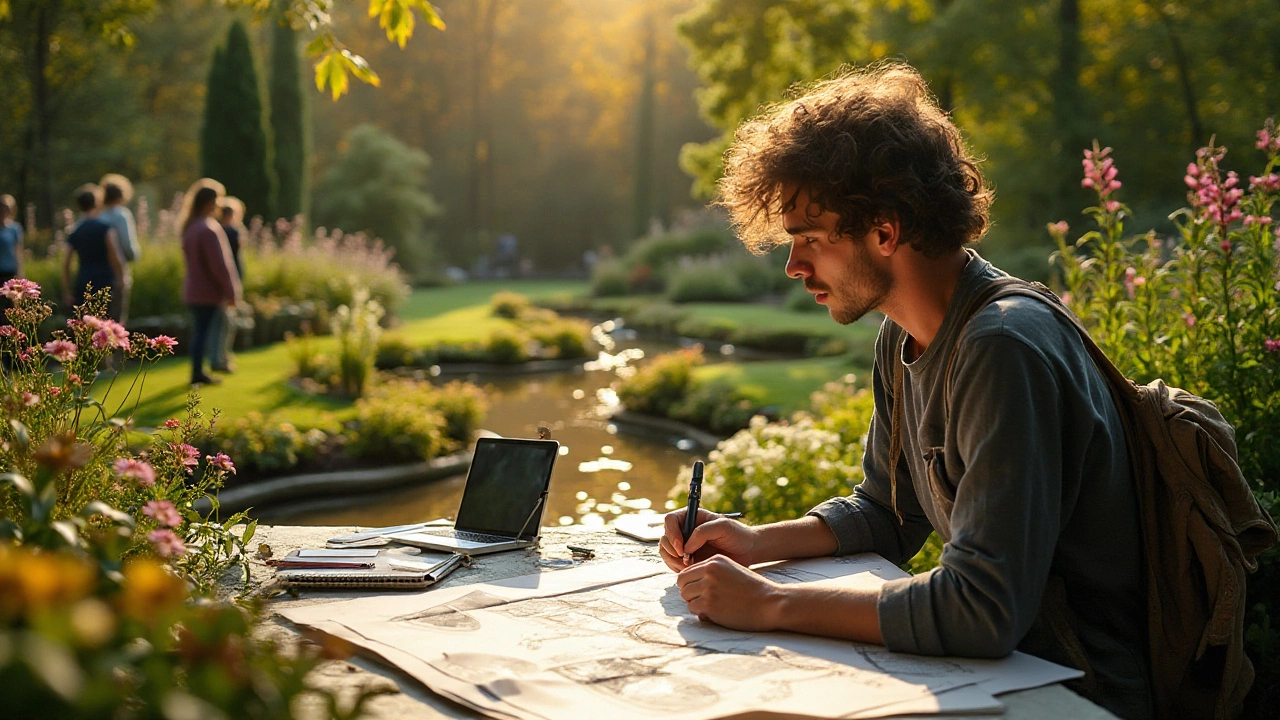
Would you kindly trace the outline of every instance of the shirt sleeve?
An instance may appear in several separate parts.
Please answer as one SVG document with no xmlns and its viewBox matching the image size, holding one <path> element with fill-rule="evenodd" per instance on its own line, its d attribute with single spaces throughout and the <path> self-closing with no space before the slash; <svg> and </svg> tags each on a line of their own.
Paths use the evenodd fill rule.
<svg viewBox="0 0 1280 720">
<path fill-rule="evenodd" d="M 221 228 L 215 228 L 211 225 L 206 228 L 205 241 L 200 245 L 206 263 L 218 287 L 220 296 L 223 301 L 239 300 L 241 295 L 240 285 L 233 269 L 234 264 L 230 256 L 230 252 L 225 235 L 221 232 Z"/>
<path fill-rule="evenodd" d="M 810 510 L 808 514 L 821 518 L 830 528 L 838 543 L 837 555 L 874 552 L 897 564 L 903 564 L 918 552 L 933 528 L 920 506 L 913 486 L 911 474 L 904 457 L 900 457 L 897 473 L 897 507 L 904 517 L 900 524 L 893 509 L 889 466 L 892 404 L 895 400 L 886 389 L 882 367 L 892 368 L 897 345 L 886 338 L 888 334 L 883 329 L 877 339 L 877 349 L 873 372 L 872 388 L 875 408 L 864 450 L 863 463 L 864 479 L 849 496 L 831 499 Z"/>
<path fill-rule="evenodd" d="M 953 380 L 947 431 L 954 439 L 964 468 L 946 468 L 957 488 L 951 523 L 951 538 L 943 550 L 938 568 L 914 577 L 890 581 L 882 586 L 877 604 L 881 634 L 889 650 L 919 654 L 999 658 L 1012 652 L 1033 623 L 1048 576 L 1063 519 L 1062 406 L 1060 389 L 1045 357 L 1021 340 L 1001 334 L 962 340 Z"/>
<path fill-rule="evenodd" d="M 121 239 L 122 247 L 126 248 L 126 252 L 128 259 L 132 262 L 138 260 L 141 254 L 141 249 L 137 234 L 135 219 L 133 213 L 126 207 L 122 205 L 120 208 L 124 220 L 123 224 L 124 235 Z"/>
</svg>

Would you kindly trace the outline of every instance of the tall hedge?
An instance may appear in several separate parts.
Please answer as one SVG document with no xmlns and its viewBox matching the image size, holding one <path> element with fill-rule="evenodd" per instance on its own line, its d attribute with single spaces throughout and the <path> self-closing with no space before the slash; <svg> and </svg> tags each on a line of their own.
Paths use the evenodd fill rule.
<svg viewBox="0 0 1280 720">
<path fill-rule="evenodd" d="M 224 183 L 228 193 L 244 200 L 247 216 L 260 215 L 266 218 L 274 218 L 273 210 L 274 174 L 271 166 L 257 71 L 248 36 L 242 23 L 238 20 L 230 26 L 225 46 L 216 50 L 207 88 L 205 115 L 201 138 L 202 174 Z"/>
<path fill-rule="evenodd" d="M 306 112 L 299 68 L 297 32 L 289 25 L 278 24 L 273 28 L 269 88 L 270 118 L 272 131 L 274 168 L 277 184 L 275 212 L 277 216 L 290 218 L 305 213 L 308 135 L 306 124 Z"/>
</svg>

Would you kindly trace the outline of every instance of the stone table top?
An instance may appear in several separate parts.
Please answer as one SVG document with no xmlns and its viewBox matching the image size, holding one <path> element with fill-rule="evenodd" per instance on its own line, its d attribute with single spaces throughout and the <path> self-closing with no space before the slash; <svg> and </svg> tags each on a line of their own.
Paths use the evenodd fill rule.
<svg viewBox="0 0 1280 720">
<path fill-rule="evenodd" d="M 363 686 L 381 692 L 365 706 L 370 717 L 403 720 L 471 719 L 484 717 L 474 711 L 435 695 L 417 680 L 396 668 L 362 656 L 324 662 L 313 671 L 312 678 L 317 684 L 350 698 Z M 456 570 L 437 586 L 451 587 L 542 572 L 555 572 L 539 564 L 538 560 L 571 558 L 567 544 L 594 549 L 593 562 L 657 555 L 656 544 L 636 541 L 610 530 L 573 526 L 561 528 L 544 528 L 540 547 L 480 556 L 471 567 Z M 1052 720 L 1115 720 L 1112 714 L 1061 686 L 1055 685 L 998 696 L 1007 708 L 1004 717 L 1013 720 L 1040 718 Z M 290 646 L 304 641 L 295 625 L 274 613 L 287 608 L 317 605 L 366 596 L 372 591 L 301 589 L 295 595 L 276 596 L 266 604 L 258 636 Z M 327 538 L 349 533 L 364 528 L 344 527 L 260 526 L 251 545 L 269 544 L 273 556 L 280 557 L 297 548 L 323 547 Z M 269 583 L 274 570 L 256 558 L 251 561 L 251 585 L 258 590 Z M 322 717 L 318 700 L 302 708 L 304 717 Z M 948 720 L 954 720 L 963 716 L 947 715 Z"/>
</svg>

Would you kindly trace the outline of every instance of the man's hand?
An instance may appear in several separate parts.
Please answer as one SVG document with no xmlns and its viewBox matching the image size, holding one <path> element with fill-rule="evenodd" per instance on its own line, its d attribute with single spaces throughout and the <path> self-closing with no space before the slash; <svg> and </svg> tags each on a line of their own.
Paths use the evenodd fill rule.
<svg viewBox="0 0 1280 720">
<path fill-rule="evenodd" d="M 682 529 L 687 509 L 682 509 L 667 514 L 665 518 L 665 533 L 659 544 L 660 555 L 672 571 L 680 572 L 694 563 L 710 558 L 715 555 L 724 555 L 742 565 L 747 566 L 761 561 L 756 552 L 756 531 L 751 527 L 703 509 L 698 509 L 697 524 L 686 545 L 683 539 Z"/>
<path fill-rule="evenodd" d="M 722 555 L 718 555 L 692 565 L 678 573 L 677 582 L 682 598 L 688 602 L 690 611 L 703 620 L 707 620 L 731 629 L 747 631 L 766 631 L 778 629 L 783 586 L 773 582 Z"/>
</svg>

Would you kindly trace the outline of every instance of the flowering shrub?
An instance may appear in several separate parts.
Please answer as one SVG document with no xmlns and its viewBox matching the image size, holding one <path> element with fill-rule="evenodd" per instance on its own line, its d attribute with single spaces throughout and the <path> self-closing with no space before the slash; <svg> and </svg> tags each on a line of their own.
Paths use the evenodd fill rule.
<svg viewBox="0 0 1280 720">
<path fill-rule="evenodd" d="M 225 452 L 236 458 L 241 470 L 265 474 L 287 470 L 313 457 L 330 439 L 330 434 L 320 428 L 302 429 L 274 414 L 266 415 L 252 411 L 245 417 L 218 424 L 209 443 L 215 450 Z"/>
<path fill-rule="evenodd" d="M 1271 213 L 1280 193 L 1280 140 L 1274 120 L 1268 120 L 1255 145 L 1267 158 L 1261 173 L 1244 181 L 1237 171 L 1224 169 L 1225 147 L 1203 147 L 1185 170 L 1189 205 L 1173 214 L 1178 231 L 1176 238 L 1162 238 L 1154 232 L 1126 236 L 1124 224 L 1129 212 L 1115 194 L 1122 186 L 1109 147 L 1085 152 L 1083 186 L 1098 192 L 1099 204 L 1086 210 L 1097 227 L 1070 243 L 1065 221 L 1048 226 L 1059 248 L 1054 258 L 1062 273 L 1063 297 L 1107 354 L 1126 375 L 1143 384 L 1157 378 L 1214 401 L 1236 429 L 1240 466 L 1254 486 L 1261 505 L 1275 518 L 1280 516 L 1280 228 Z M 1250 617 L 1244 638 L 1258 673 L 1244 715 L 1261 716 L 1280 699 L 1280 630 L 1270 619 L 1280 600 L 1280 550 L 1273 548 L 1260 558 L 1260 570 L 1249 582 Z"/>
<path fill-rule="evenodd" d="M 371 300 L 367 289 L 359 288 L 351 304 L 340 306 L 334 314 L 331 324 L 332 330 L 338 341 L 338 356 L 337 361 L 339 386 L 344 394 L 350 397 L 361 397 L 373 372 L 381 329 L 379 323 L 384 314 L 384 309 L 378 302 Z"/>
<path fill-rule="evenodd" d="M 1280 333 L 1280 230 L 1269 214 L 1280 193 L 1280 140 L 1275 139 L 1275 124 L 1269 120 L 1257 143 L 1269 158 L 1261 175 L 1249 178 L 1247 188 L 1235 171 L 1223 171 L 1226 148 L 1204 147 L 1186 170 L 1189 206 L 1173 214 L 1179 237 L 1162 239 L 1154 232 L 1126 236 L 1127 208 L 1113 195 L 1121 186 L 1109 148 L 1086 151 L 1084 186 L 1098 192 L 1099 204 L 1085 211 L 1098 227 L 1069 242 L 1066 222 L 1048 226 L 1059 247 L 1054 259 L 1062 273 L 1064 298 L 1089 329 L 1099 345 L 1125 374 L 1142 383 L 1158 378 L 1214 401 L 1237 429 L 1241 468 L 1259 490 L 1280 490 Z"/>
<path fill-rule="evenodd" d="M 98 401 L 91 392 L 107 357 L 148 365 L 174 349 L 170 337 L 148 338 L 98 316 L 108 300 L 105 293 L 95 295 L 44 345 L 33 344 L 37 328 L 52 314 L 35 282 L 14 279 L 0 286 L 0 293 L 13 302 L 0 333 L 0 400 L 8 420 L 0 429 L 0 644 L 0 687 L 6 713 L 19 717 L 113 718 L 188 715 L 292 718 L 294 698 L 315 691 L 303 679 L 315 662 L 314 653 L 285 654 L 251 636 L 253 614 L 233 605 L 192 601 L 192 594 L 209 596 L 229 569 L 245 564 L 244 544 L 254 536 L 254 522 L 233 533 L 243 514 L 221 521 L 193 510 L 195 500 L 215 491 L 236 466 L 224 453 L 202 457 L 192 443 L 209 429 L 194 399 L 187 404 L 187 420 L 167 420 L 148 452 L 135 457 L 124 442 L 128 421 L 118 417 L 139 388 L 131 385 L 120 398 L 109 386 Z M 51 360 L 61 364 L 56 374 L 49 369 Z"/>
</svg>

